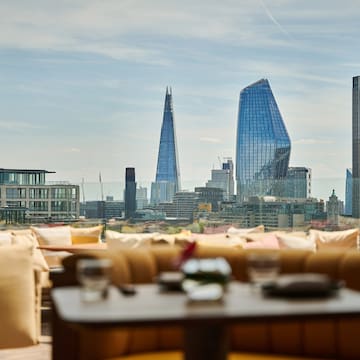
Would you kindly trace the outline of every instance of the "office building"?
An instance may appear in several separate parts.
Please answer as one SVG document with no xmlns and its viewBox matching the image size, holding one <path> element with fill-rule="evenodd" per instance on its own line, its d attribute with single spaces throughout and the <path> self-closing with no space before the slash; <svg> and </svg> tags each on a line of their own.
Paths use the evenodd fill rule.
<svg viewBox="0 0 360 360">
<path fill-rule="evenodd" d="M 333 190 L 331 195 L 326 203 L 327 218 L 328 224 L 333 226 L 339 224 L 339 215 L 342 213 L 343 209 L 343 205 L 342 201 L 338 200 L 338 198 L 335 193 L 335 190 Z"/>
<path fill-rule="evenodd" d="M 141 210 L 147 207 L 148 206 L 147 189 L 146 187 L 141 187 L 140 185 L 140 187 L 136 189 L 136 208 L 137 210 Z"/>
<path fill-rule="evenodd" d="M 348 169 L 350 168 L 346 169 L 346 175 L 345 194 L 345 204 L 344 215 L 351 216 L 352 214 L 352 169 Z"/>
<path fill-rule="evenodd" d="M 207 186 L 205 187 L 195 187 L 195 193 L 197 193 L 198 197 L 199 203 L 206 204 L 210 204 L 210 211 L 219 211 L 220 207 L 220 203 L 224 200 L 224 190 L 220 188 Z"/>
<path fill-rule="evenodd" d="M 227 158 L 225 162 L 222 163 L 222 169 L 213 169 L 211 172 L 211 179 L 206 183 L 206 187 L 213 188 L 218 188 L 223 190 L 223 200 L 227 201 L 231 201 L 234 196 L 234 181 L 233 162 L 231 158 Z"/>
<path fill-rule="evenodd" d="M 124 195 L 125 203 L 125 217 L 126 219 L 130 219 L 134 217 L 136 210 L 136 191 L 135 172 L 135 168 L 129 167 L 127 169 L 126 167 L 125 182 L 125 197 Z"/>
<path fill-rule="evenodd" d="M 311 169 L 304 167 L 289 167 L 288 169 L 287 176 L 285 182 L 285 197 L 294 198 L 307 198 L 311 197 Z"/>
<path fill-rule="evenodd" d="M 352 100 L 352 217 L 356 218 L 360 218 L 360 76 L 355 76 L 357 77 L 353 77 Z"/>
<path fill-rule="evenodd" d="M 0 220 L 8 221 L 12 219 L 16 222 L 39 222 L 62 221 L 72 221 L 78 219 L 80 214 L 79 189 L 79 185 L 73 185 L 67 182 L 58 182 L 46 183 L 46 175 L 55 172 L 44 170 L 14 169 L 2 169 L 0 171 Z"/>
<path fill-rule="evenodd" d="M 289 162 L 291 146 L 290 139 L 283 120 L 269 84 L 268 80 L 262 79 L 244 88 L 240 94 L 236 146 L 236 169 L 237 191 L 237 199 L 240 203 L 244 201 L 250 196 L 258 196 L 267 195 L 284 196 L 284 179 L 286 178 Z"/>
<path fill-rule="evenodd" d="M 156 175 L 155 182 L 152 183 L 151 192 L 151 204 L 155 205 L 161 202 L 171 202 L 176 192 L 180 191 L 180 174 L 179 170 L 177 148 L 175 127 L 173 106 L 172 93 L 171 88 L 166 90 L 163 119 L 160 137 Z"/>
</svg>

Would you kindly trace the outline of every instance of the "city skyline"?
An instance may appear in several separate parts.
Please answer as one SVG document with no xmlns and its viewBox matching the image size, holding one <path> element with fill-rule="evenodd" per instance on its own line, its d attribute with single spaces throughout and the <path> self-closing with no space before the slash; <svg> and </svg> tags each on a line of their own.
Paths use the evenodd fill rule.
<svg viewBox="0 0 360 360">
<path fill-rule="evenodd" d="M 269 79 L 292 142 L 290 166 L 305 166 L 312 169 L 313 182 L 326 181 L 328 185 L 313 189 L 313 195 L 327 199 L 334 187 L 340 199 L 344 199 L 346 168 L 351 167 L 351 103 L 352 77 L 360 74 L 358 41 L 360 31 L 357 24 L 360 13 L 358 2 L 319 1 L 315 4 L 302 1 L 209 1 L 171 3 L 164 1 L 105 2 L 97 1 L 58 2 L 54 5 L 44 1 L 30 0 L 26 3 L 4 0 L 0 5 L 3 20 L 0 25 L 1 85 L 0 129 L 2 134 L 0 150 L 4 155 L 0 167 L 7 168 L 45 169 L 57 172 L 48 179 L 95 182 L 100 171 L 104 182 L 122 182 L 124 168 L 135 167 L 139 184 L 149 184 L 154 179 L 165 86 L 171 85 L 174 92 L 179 160 L 183 189 L 194 190 L 186 184 L 204 185 L 210 177 L 211 168 L 217 168 L 217 157 L 235 157 L 236 128 L 238 100 L 241 89 L 260 78 Z"/>
</svg>

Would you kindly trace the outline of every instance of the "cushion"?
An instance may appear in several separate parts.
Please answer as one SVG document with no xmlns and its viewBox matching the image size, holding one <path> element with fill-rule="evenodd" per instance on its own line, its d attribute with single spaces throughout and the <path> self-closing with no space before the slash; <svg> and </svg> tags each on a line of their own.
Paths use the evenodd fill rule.
<svg viewBox="0 0 360 360">
<path fill-rule="evenodd" d="M 29 346 L 37 343 L 37 333 L 35 303 L 35 285 L 32 256 L 32 247 L 21 245 L 5 245 L 0 247 L 0 287 L 1 291 L 0 302 L 1 315 L 0 338 L 0 348 L 7 348 Z"/>
<path fill-rule="evenodd" d="M 0 246 L 3 245 L 10 245 L 12 240 L 11 235 L 11 233 L 7 231 L 0 231 Z"/>
<path fill-rule="evenodd" d="M 196 234 L 195 236 L 194 234 L 194 239 L 198 244 L 202 246 L 219 247 L 241 247 L 246 243 L 245 239 L 239 236 L 226 234 Z"/>
<path fill-rule="evenodd" d="M 47 263 L 41 250 L 38 248 L 39 244 L 35 235 L 31 231 L 25 232 L 27 231 L 16 231 L 16 230 L 11 232 L 12 244 L 26 245 L 32 248 L 33 260 L 35 268 L 41 271 L 49 271 L 49 267 Z"/>
<path fill-rule="evenodd" d="M 35 234 L 40 245 L 72 245 L 71 238 L 70 226 L 66 226 L 44 227 L 40 227 L 30 226 L 31 229 Z"/>
<path fill-rule="evenodd" d="M 159 233 L 120 233 L 116 231 L 110 230 L 106 230 L 105 235 L 105 239 L 108 245 L 108 250 L 124 248 L 125 247 L 130 248 L 134 248 L 144 246 L 150 246 L 154 238 Z"/>
<path fill-rule="evenodd" d="M 343 249 L 358 249 L 359 228 L 341 231 L 332 231 L 334 232 L 315 230 L 311 229 L 309 232 L 309 236 L 310 240 L 316 244 L 317 250 L 327 250 L 332 249 L 336 250 Z"/>
<path fill-rule="evenodd" d="M 262 236 L 261 240 L 248 242 L 243 245 L 243 248 L 246 249 L 260 248 L 269 249 L 278 249 L 280 248 L 278 240 L 275 234 L 270 233 Z"/>
<path fill-rule="evenodd" d="M 97 226 L 81 228 L 70 227 L 71 238 L 72 244 L 94 243 L 96 243 L 100 242 L 100 238 L 103 227 L 103 225 L 99 225 Z"/>
<path fill-rule="evenodd" d="M 278 240 L 280 248 L 285 249 L 298 249 L 314 251 L 316 250 L 316 245 L 313 239 L 309 237 L 305 238 L 301 236 L 296 236 L 296 234 L 288 233 L 282 234 L 284 233 L 277 233 L 276 236 Z"/>
<path fill-rule="evenodd" d="M 252 233 L 264 233 L 265 230 L 264 225 L 259 225 L 259 226 L 251 228 L 239 228 L 231 227 L 227 230 L 227 234 L 236 235 L 240 235 Z"/>
<path fill-rule="evenodd" d="M 36 236 L 37 239 L 40 245 L 71 245 L 71 237 L 70 226 L 66 226 L 44 227 L 39 227 L 31 226 L 30 228 Z M 64 251 L 47 251 L 43 250 L 42 252 L 44 255 L 47 263 L 50 268 L 62 267 L 62 259 L 67 256 L 71 255 L 71 253 Z"/>
</svg>

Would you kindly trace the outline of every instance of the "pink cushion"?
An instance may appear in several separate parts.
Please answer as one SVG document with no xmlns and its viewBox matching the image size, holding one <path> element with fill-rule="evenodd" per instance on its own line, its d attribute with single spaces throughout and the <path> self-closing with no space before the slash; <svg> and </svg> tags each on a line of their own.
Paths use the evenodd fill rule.
<svg viewBox="0 0 360 360">
<path fill-rule="evenodd" d="M 243 245 L 243 248 L 246 249 L 261 248 L 278 249 L 280 248 L 279 243 L 277 238 L 274 234 L 270 234 L 268 235 L 264 235 L 264 236 L 261 240 L 249 242 Z"/>
</svg>

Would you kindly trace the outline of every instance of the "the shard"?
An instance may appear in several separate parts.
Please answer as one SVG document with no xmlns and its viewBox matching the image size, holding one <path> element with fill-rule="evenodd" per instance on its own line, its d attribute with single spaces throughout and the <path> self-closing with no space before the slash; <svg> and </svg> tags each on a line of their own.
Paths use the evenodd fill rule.
<svg viewBox="0 0 360 360">
<path fill-rule="evenodd" d="M 166 88 L 165 102 L 164 107 L 163 120 L 161 130 L 156 175 L 155 182 L 152 183 L 151 190 L 151 204 L 158 204 L 161 202 L 171 202 L 175 193 L 180 190 L 180 174 L 179 170 L 177 148 L 174 116 L 172 94 L 172 89 Z"/>
</svg>

